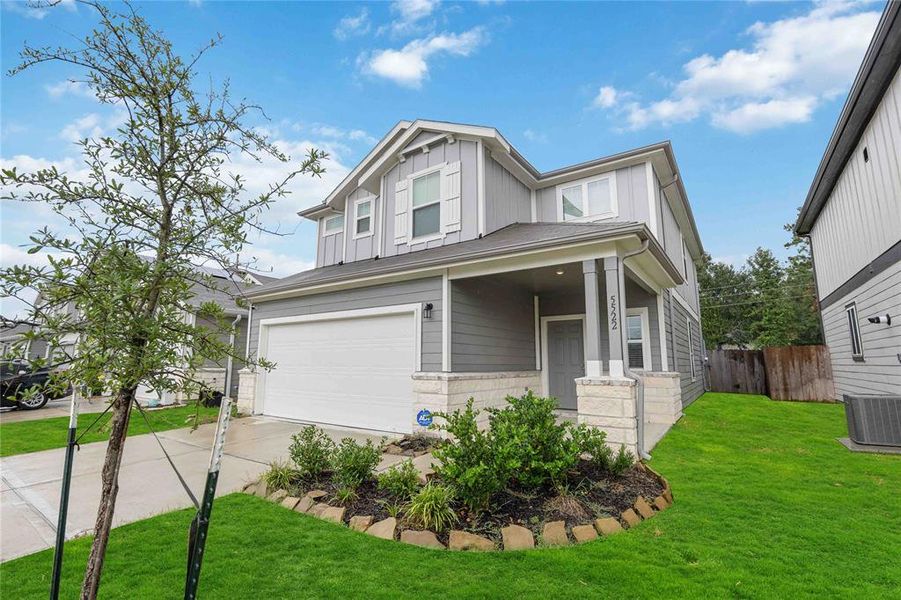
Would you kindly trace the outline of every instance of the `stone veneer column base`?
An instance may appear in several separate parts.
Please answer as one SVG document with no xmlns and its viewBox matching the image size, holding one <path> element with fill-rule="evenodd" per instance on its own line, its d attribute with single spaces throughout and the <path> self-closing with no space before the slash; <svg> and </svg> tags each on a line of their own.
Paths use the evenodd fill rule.
<svg viewBox="0 0 901 600">
<path fill-rule="evenodd" d="M 644 422 L 649 423 L 657 423 L 669 425 L 675 424 L 682 417 L 682 403 L 680 374 L 676 372 L 643 372 L 642 377 L 644 388 Z"/>
<path fill-rule="evenodd" d="M 529 390 L 540 390 L 540 371 L 512 371 L 505 372 L 465 373 L 421 372 L 412 374 L 414 399 L 413 418 L 413 432 L 428 431 L 428 427 L 421 426 L 416 421 L 416 416 L 421 410 L 426 409 L 433 413 L 438 412 L 452 412 L 458 409 L 464 409 L 469 398 L 474 398 L 473 407 L 481 412 L 478 416 L 479 426 L 487 425 L 488 415 L 484 412 L 485 408 L 503 406 L 506 396 L 521 396 Z"/>
<path fill-rule="evenodd" d="M 256 372 L 244 367 L 238 373 L 238 387 L 237 408 L 239 413 L 248 415 L 253 414 L 257 376 Z"/>
<path fill-rule="evenodd" d="M 637 383 L 634 379 L 606 377 L 584 377 L 576 379 L 578 422 L 599 428 L 607 433 L 606 441 L 611 448 L 618 450 L 622 444 L 636 456 L 638 439 L 636 409 Z"/>
</svg>

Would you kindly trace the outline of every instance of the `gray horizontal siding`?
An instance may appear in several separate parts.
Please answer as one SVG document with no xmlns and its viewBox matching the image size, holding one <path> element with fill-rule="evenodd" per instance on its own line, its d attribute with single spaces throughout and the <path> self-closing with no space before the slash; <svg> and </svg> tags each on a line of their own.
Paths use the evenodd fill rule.
<svg viewBox="0 0 901 600">
<path fill-rule="evenodd" d="M 839 398 L 844 394 L 866 393 L 881 394 L 901 394 L 901 361 L 898 356 L 901 351 L 901 263 L 897 263 L 831 305 L 823 311 L 825 339 L 830 351 L 836 393 Z M 851 355 L 850 334 L 845 312 L 846 304 L 856 302 L 864 361 L 855 361 Z M 870 323 L 867 317 L 892 314 L 892 325 Z"/>
<path fill-rule="evenodd" d="M 486 278 L 452 281 L 451 293 L 452 371 L 457 372 L 480 372 L 533 370 L 535 365 L 534 315 L 532 294 L 524 288 L 498 285 Z"/>
<path fill-rule="evenodd" d="M 526 223 L 531 222 L 531 192 L 529 188 L 514 176 L 505 168 L 492 158 L 486 157 L 485 185 L 486 189 L 486 234 L 514 223 Z"/>
<path fill-rule="evenodd" d="M 250 351 L 252 356 L 256 356 L 259 342 L 259 322 L 263 319 L 287 317 L 415 303 L 433 303 L 432 318 L 422 320 L 422 344 L 421 367 L 423 371 L 440 371 L 442 360 L 442 279 L 433 277 L 388 284 L 258 303 L 254 304 Z"/>
<path fill-rule="evenodd" d="M 670 365 L 670 370 L 677 370 L 680 374 L 683 406 L 687 406 L 704 392 L 702 352 L 702 337 L 698 321 L 691 316 L 678 301 L 673 301 L 672 312 L 674 321 L 672 331 L 674 351 L 677 365 Z M 686 318 L 691 320 L 693 348 L 689 349 L 689 337 Z M 691 379 L 691 360 L 695 363 L 695 378 Z"/>
</svg>

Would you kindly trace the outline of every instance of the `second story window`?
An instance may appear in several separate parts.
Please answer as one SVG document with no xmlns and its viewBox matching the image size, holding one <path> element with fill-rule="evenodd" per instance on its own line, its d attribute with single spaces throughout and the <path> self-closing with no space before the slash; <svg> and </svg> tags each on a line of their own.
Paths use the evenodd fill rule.
<svg viewBox="0 0 901 600">
<path fill-rule="evenodd" d="M 343 230 L 343 223 L 344 219 L 343 215 L 336 215 L 325 218 L 323 225 L 322 235 L 325 236 L 341 233 Z"/>
<path fill-rule="evenodd" d="M 371 234 L 371 200 L 366 200 L 355 203 L 355 226 L 354 233 L 355 237 L 362 237 Z"/>
<path fill-rule="evenodd" d="M 440 172 L 437 171 L 412 180 L 412 238 L 418 238 L 438 234 L 440 230 Z"/>
<path fill-rule="evenodd" d="M 569 184 L 564 184 L 558 187 L 558 214 L 559 220 L 566 221 L 593 220 L 612 217 L 616 215 L 615 179 L 613 173 L 599 177 L 596 177 Z"/>
</svg>

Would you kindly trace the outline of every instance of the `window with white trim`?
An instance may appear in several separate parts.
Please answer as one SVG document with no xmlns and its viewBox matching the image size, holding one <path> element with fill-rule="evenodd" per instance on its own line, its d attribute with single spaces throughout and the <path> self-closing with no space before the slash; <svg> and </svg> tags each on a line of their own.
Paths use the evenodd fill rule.
<svg viewBox="0 0 901 600">
<path fill-rule="evenodd" d="M 325 236 L 337 234 L 343 232 L 344 215 L 337 215 L 326 217 L 324 220 L 322 231 L 322 235 Z"/>
<path fill-rule="evenodd" d="M 859 360 L 863 359 L 862 339 L 860 333 L 858 317 L 856 308 L 856 304 L 852 302 L 845 307 L 846 315 L 848 323 L 851 346 L 852 357 Z"/>
<path fill-rule="evenodd" d="M 627 310 L 626 323 L 626 331 L 627 351 L 629 368 L 637 370 L 652 370 L 651 359 L 648 314 L 648 308 L 635 308 Z"/>
<path fill-rule="evenodd" d="M 371 200 L 364 200 L 355 202 L 355 218 L 354 237 L 364 237 L 372 234 L 371 221 Z"/>
<path fill-rule="evenodd" d="M 561 221 L 593 220 L 612 217 L 617 214 L 614 174 L 609 174 L 604 176 L 558 186 L 558 214 Z"/>
<path fill-rule="evenodd" d="M 689 350 L 689 357 L 691 380 L 695 382 L 696 376 L 696 371 L 693 333 L 691 321 L 689 317 L 686 317 L 687 330 Z"/>
<path fill-rule="evenodd" d="M 434 172 L 412 179 L 412 238 L 416 239 L 440 233 L 441 223 L 440 186 L 441 174 L 439 170 Z"/>
</svg>

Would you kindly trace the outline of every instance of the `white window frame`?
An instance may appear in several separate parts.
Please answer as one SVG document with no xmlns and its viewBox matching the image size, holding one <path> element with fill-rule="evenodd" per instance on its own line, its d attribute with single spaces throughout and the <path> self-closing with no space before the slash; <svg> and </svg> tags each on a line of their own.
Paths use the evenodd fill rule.
<svg viewBox="0 0 901 600">
<path fill-rule="evenodd" d="M 334 235 L 338 235 L 344 232 L 344 214 L 338 213 L 333 215 L 322 217 L 321 233 L 321 237 L 328 237 Z M 341 219 L 341 225 L 340 229 L 332 231 L 327 231 L 327 222 L 333 219 Z"/>
<path fill-rule="evenodd" d="M 693 382 L 696 380 L 696 369 L 694 353 L 694 347 L 692 329 L 692 325 L 690 317 L 686 316 L 686 321 L 687 333 L 689 348 L 689 358 L 691 378 Z"/>
<path fill-rule="evenodd" d="M 643 368 L 633 368 L 630 363 L 629 370 L 642 371 L 653 371 L 650 336 L 649 313 L 648 307 L 635 307 L 626 309 L 626 317 L 639 316 L 641 321 L 642 335 L 641 339 L 643 360 Z M 627 322 L 626 333 L 626 350 L 628 354 L 628 324 Z"/>
<path fill-rule="evenodd" d="M 441 191 L 442 187 L 441 176 L 441 171 L 447 165 L 446 161 L 441 163 L 427 168 L 411 174 L 407 176 L 409 197 L 408 202 L 408 229 L 409 235 L 407 244 L 411 246 L 445 238 L 446 234 L 444 233 L 442 213 L 443 212 Z M 437 201 L 421 206 L 415 207 L 413 203 L 414 199 L 413 194 L 413 186 L 414 180 L 433 174 L 439 172 L 439 195 Z M 416 237 L 414 237 L 413 221 L 413 217 L 415 210 L 427 207 L 436 204 L 439 206 L 439 223 L 438 232 Z"/>
<path fill-rule="evenodd" d="M 558 222 L 576 223 L 581 222 L 590 222 L 610 219 L 618 217 L 618 201 L 616 179 L 616 172 L 612 171 L 600 175 L 559 184 L 556 187 L 556 196 L 557 218 Z M 581 190 L 583 202 L 583 210 L 587 210 L 588 200 L 588 185 L 601 180 L 609 180 L 609 184 L 611 199 L 611 212 L 594 215 L 588 215 L 578 218 L 565 220 L 563 208 L 563 190 L 573 187 L 581 186 Z"/>
<path fill-rule="evenodd" d="M 373 226 L 374 222 L 374 210 L 373 202 L 375 198 L 374 196 L 369 196 L 355 201 L 354 200 L 353 225 L 353 239 L 360 239 L 373 236 L 374 228 Z M 361 218 L 369 218 L 369 228 L 366 232 L 358 233 L 358 229 L 357 224 Z M 370 211 L 368 215 L 361 217 L 359 214 L 359 206 L 368 202 L 370 206 Z"/>
<path fill-rule="evenodd" d="M 864 352 L 860 330 L 859 318 L 856 306 L 856 302 L 851 302 L 845 306 L 845 314 L 849 329 L 849 335 L 851 346 L 851 354 L 853 359 L 858 360 L 863 360 L 864 356 Z"/>
</svg>

